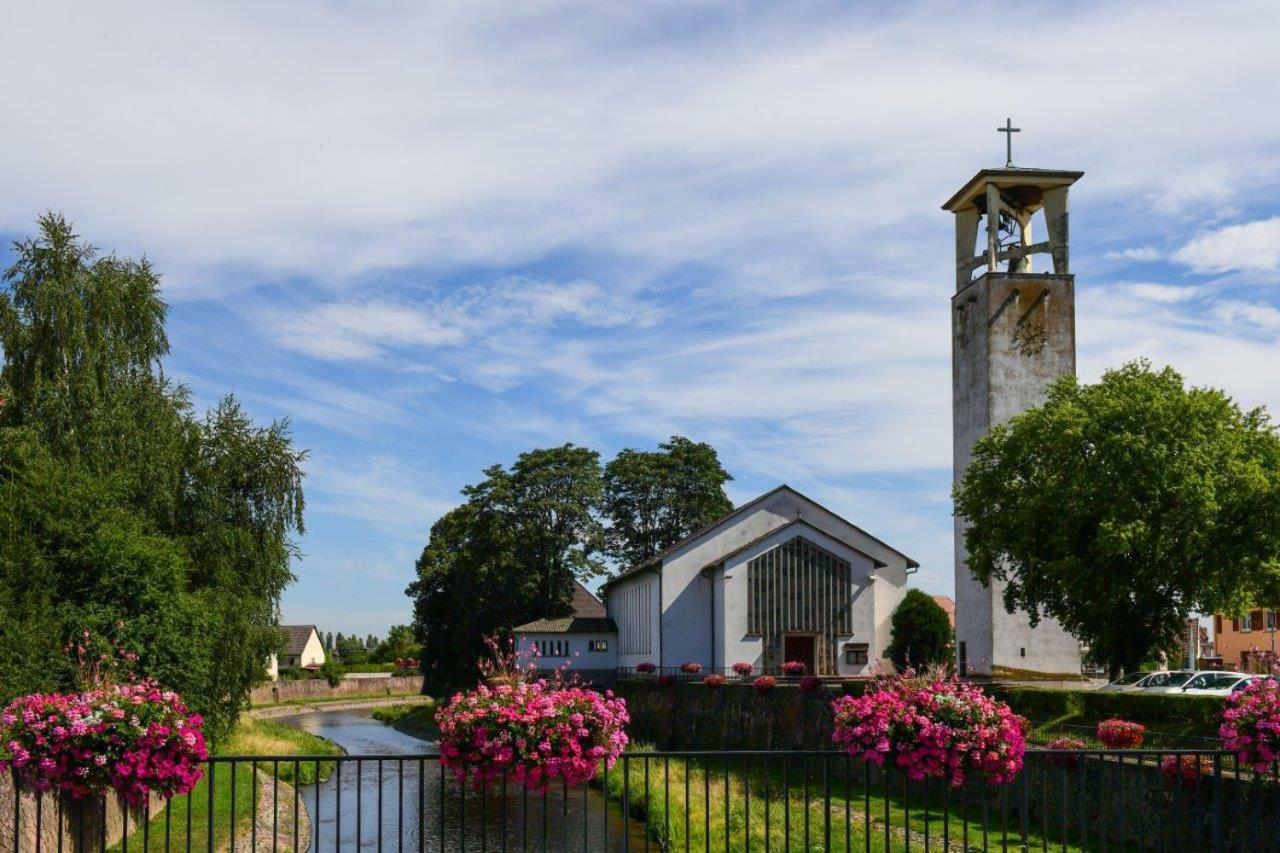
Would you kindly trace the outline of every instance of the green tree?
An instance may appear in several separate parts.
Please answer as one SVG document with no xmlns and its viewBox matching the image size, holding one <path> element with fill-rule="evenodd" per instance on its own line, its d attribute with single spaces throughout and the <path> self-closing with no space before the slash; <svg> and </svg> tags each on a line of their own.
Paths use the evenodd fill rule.
<svg viewBox="0 0 1280 853">
<path fill-rule="evenodd" d="M 414 634 L 423 647 L 422 660 L 429 690 L 452 686 L 472 680 L 485 649 L 483 638 L 537 618 L 567 615 L 574 578 L 587 579 L 603 570 L 597 556 L 604 536 L 597 514 L 602 488 L 598 453 L 569 444 L 522 453 L 509 470 L 496 464 L 485 471 L 486 480 L 462 490 L 467 502 L 437 520 L 416 566 L 417 579 L 406 591 L 415 600 Z"/>
<path fill-rule="evenodd" d="M 917 589 L 909 589 L 891 617 L 891 641 L 885 652 L 900 672 L 909 667 L 918 671 L 936 665 L 946 665 L 953 660 L 953 630 L 946 612 L 931 596 Z"/>
<path fill-rule="evenodd" d="M 1054 617 L 1107 663 L 1112 674 L 1136 670 L 1153 650 L 1169 646 L 1191 612 L 1237 612 L 1250 600 L 1276 600 L 1280 589 L 1280 439 L 1264 410 L 1243 411 L 1220 390 L 1185 387 L 1181 376 L 1169 367 L 1156 372 L 1144 361 L 1106 373 L 1098 384 L 1086 385 L 1067 375 L 1050 386 L 1045 403 L 993 429 L 975 445 L 971 465 L 955 492 L 956 512 L 970 523 L 966 538 L 971 571 L 985 583 L 1005 581 L 1004 606 L 1024 609 L 1034 622 L 1045 615 Z"/>
<path fill-rule="evenodd" d="M 228 732 L 250 687 L 264 677 L 264 660 L 279 645 L 278 602 L 296 552 L 292 536 L 302 530 L 302 454 L 293 448 L 287 422 L 256 427 L 230 396 L 201 418 L 194 414 L 186 389 L 165 379 L 160 363 L 168 351 L 158 277 L 149 263 L 98 255 L 60 216 L 41 216 L 37 236 L 15 244 L 16 261 L 4 274 L 5 291 L 0 294 L 0 341 L 4 358 L 0 374 L 0 493 L 0 526 L 8 532 L 0 547 L 0 640 L 0 681 L 0 699 L 31 690 L 71 686 L 73 674 L 57 660 L 66 641 L 87 629 L 116 639 L 140 655 L 139 670 L 180 691 L 206 718 L 208 731 L 216 738 Z"/>
<path fill-rule="evenodd" d="M 610 556 L 625 566 L 641 563 L 732 510 L 732 505 L 723 488 L 732 478 L 721 465 L 715 449 L 708 444 L 695 442 L 681 436 L 674 436 L 655 451 L 622 450 L 604 469 L 604 514 L 610 522 L 608 541 Z"/>
<path fill-rule="evenodd" d="M 417 660 L 421 652 L 421 645 L 416 641 L 412 627 L 407 625 L 394 625 L 388 631 L 386 639 L 379 643 L 373 655 L 374 661 L 380 663 L 392 663 L 400 659 L 412 659 Z"/>
</svg>

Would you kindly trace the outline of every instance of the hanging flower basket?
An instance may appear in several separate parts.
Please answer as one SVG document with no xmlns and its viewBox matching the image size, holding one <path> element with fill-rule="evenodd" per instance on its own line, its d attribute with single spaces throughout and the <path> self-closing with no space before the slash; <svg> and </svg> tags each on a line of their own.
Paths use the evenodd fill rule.
<svg viewBox="0 0 1280 853">
<path fill-rule="evenodd" d="M 896 676 L 877 680 L 861 697 L 843 696 L 831 703 L 835 716 L 833 740 L 852 756 L 879 765 L 900 768 L 910 779 L 944 778 L 957 788 L 973 774 L 997 785 L 1011 781 L 1022 767 L 1026 744 L 1015 714 L 1006 705 L 987 696 L 977 687 L 952 678 Z"/>
<path fill-rule="evenodd" d="M 744 677 L 750 676 L 754 670 L 753 664 L 746 662 L 735 662 L 732 667 L 733 671 L 738 675 Z"/>
<path fill-rule="evenodd" d="M 1141 746 L 1144 739 L 1146 727 L 1137 723 L 1117 718 L 1111 718 L 1098 724 L 1096 731 L 1096 737 L 1109 749 L 1135 749 Z"/>
<path fill-rule="evenodd" d="M 784 675 L 794 678 L 805 675 L 807 671 L 807 666 L 804 662 L 798 661 L 786 661 L 781 665 L 781 669 Z"/>
<path fill-rule="evenodd" d="M 440 730 L 441 765 L 450 769 L 459 780 L 470 780 L 479 789 L 510 772 L 515 780 L 533 791 L 544 791 L 552 780 L 559 778 L 574 786 L 592 779 L 602 762 L 611 769 L 628 742 L 624 729 L 629 720 L 624 699 L 576 686 L 563 687 L 542 680 L 479 686 L 470 692 L 455 694 L 449 705 L 437 712 L 436 720 Z"/>
<path fill-rule="evenodd" d="M 769 693 L 778 683 L 775 677 L 767 675 L 761 675 L 753 681 L 753 686 L 756 691 L 761 694 Z"/>
</svg>

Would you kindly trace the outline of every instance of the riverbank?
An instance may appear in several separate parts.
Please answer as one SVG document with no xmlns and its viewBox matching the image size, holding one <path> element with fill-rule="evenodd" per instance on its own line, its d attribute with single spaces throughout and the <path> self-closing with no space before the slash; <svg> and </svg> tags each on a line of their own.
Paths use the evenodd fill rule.
<svg viewBox="0 0 1280 853">
<path fill-rule="evenodd" d="M 306 701 L 298 700 L 281 703 L 256 706 L 245 712 L 246 716 L 261 719 L 292 716 L 313 712 L 362 710 L 393 706 L 413 706 L 434 703 L 431 697 L 416 695 L 395 696 L 376 695 L 361 697 L 347 697 L 339 699 L 319 699 Z"/>
<path fill-rule="evenodd" d="M 371 715 L 374 719 L 392 726 L 397 731 L 420 740 L 433 742 L 439 739 L 439 731 L 435 722 L 436 704 L 431 700 L 427 702 L 414 704 L 395 704 L 375 709 Z"/>
</svg>

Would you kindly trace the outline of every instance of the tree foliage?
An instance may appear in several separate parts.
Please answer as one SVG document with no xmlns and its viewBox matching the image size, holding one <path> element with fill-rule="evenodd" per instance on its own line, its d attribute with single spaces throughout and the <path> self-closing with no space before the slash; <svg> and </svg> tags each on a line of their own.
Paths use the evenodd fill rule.
<svg viewBox="0 0 1280 853">
<path fill-rule="evenodd" d="M 918 589 L 908 589 L 899 605 L 891 616 L 891 641 L 885 652 L 900 672 L 908 667 L 919 671 L 935 665 L 945 665 L 953 660 L 953 630 L 946 612 L 932 597 Z"/>
<path fill-rule="evenodd" d="M 1280 439 L 1264 410 L 1243 411 L 1220 390 L 1184 387 L 1182 377 L 1170 368 L 1155 371 L 1144 361 L 1106 373 L 1098 384 L 1086 385 L 1067 375 L 1050 387 L 1046 402 L 993 429 L 975 445 L 972 463 L 955 493 L 956 512 L 968 520 L 967 544 L 971 571 L 985 583 L 1003 582 L 1005 607 L 1026 609 L 1034 622 L 1044 615 L 1055 617 L 1116 672 L 1135 670 L 1152 650 L 1170 645 L 1192 612 L 1236 612 L 1251 600 L 1276 600 L 1280 587 Z"/>
<path fill-rule="evenodd" d="M 62 653 L 64 642 L 86 630 L 112 638 L 139 654 L 138 669 L 184 694 L 189 704 L 204 714 L 215 738 L 228 731 L 250 687 L 262 678 L 265 658 L 279 645 L 278 604 L 296 549 L 291 535 L 302 530 L 301 460 L 284 421 L 257 427 L 230 396 L 201 418 L 194 413 L 186 389 L 165 378 L 160 361 L 168 351 L 158 277 L 148 262 L 101 256 L 52 213 L 40 218 L 38 236 L 15 244 L 16 262 L 4 273 L 5 292 L 0 295 L 0 344 L 5 352 L 0 381 L 0 699 L 32 690 L 71 687 L 75 676 Z"/>
<path fill-rule="evenodd" d="M 681 436 L 674 436 L 655 451 L 622 450 L 604 469 L 604 513 L 610 522 L 608 540 L 610 556 L 625 566 L 641 563 L 732 510 L 732 505 L 723 488 L 732 478 L 723 468 L 713 447 Z"/>
</svg>

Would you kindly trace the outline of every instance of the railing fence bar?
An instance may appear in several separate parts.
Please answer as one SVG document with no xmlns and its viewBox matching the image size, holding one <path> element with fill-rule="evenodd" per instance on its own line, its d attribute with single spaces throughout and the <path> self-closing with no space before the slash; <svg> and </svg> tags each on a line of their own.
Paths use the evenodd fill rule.
<svg viewBox="0 0 1280 853">
<path fill-rule="evenodd" d="M 280 765 L 278 760 L 273 761 L 272 781 L 272 849 L 273 853 L 278 852 L 279 826 L 279 787 Z M 166 836 L 166 852 L 168 849 L 168 839 Z"/>
</svg>

